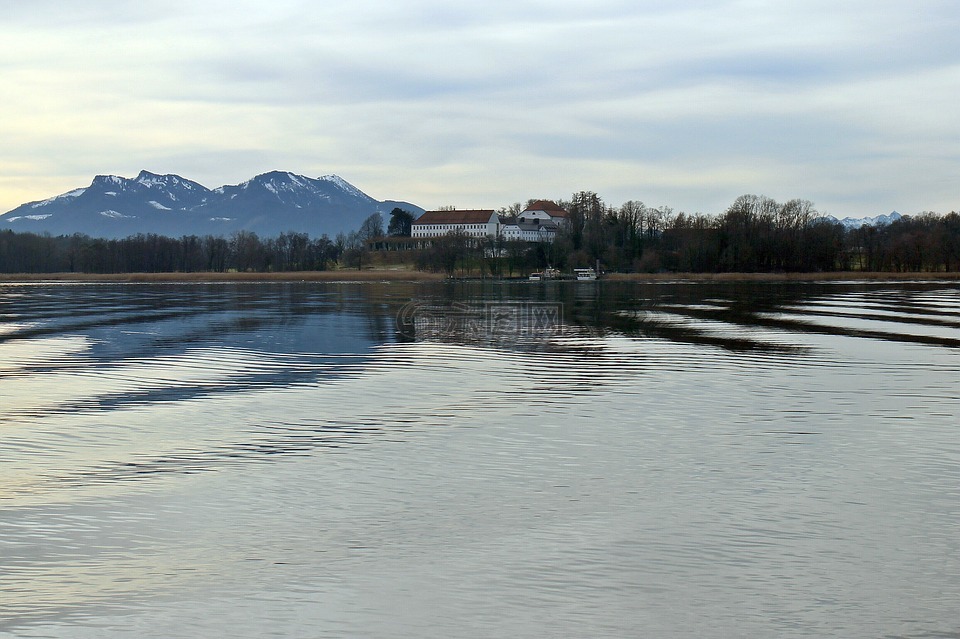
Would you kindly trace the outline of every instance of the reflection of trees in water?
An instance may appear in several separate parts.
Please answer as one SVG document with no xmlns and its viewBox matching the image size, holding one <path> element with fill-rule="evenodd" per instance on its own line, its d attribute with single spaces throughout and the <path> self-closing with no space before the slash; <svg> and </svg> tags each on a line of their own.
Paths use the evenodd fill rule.
<svg viewBox="0 0 960 639">
<path fill-rule="evenodd" d="M 354 326 L 365 328 L 347 337 L 378 343 L 391 334 L 392 310 L 384 301 L 383 287 L 377 284 L 324 284 L 273 283 L 269 284 L 113 285 L 60 285 L 31 287 L 26 296 L 0 298 L 0 316 L 15 317 L 20 327 L 0 334 L 0 342 L 61 334 L 84 334 L 103 329 L 149 329 L 153 339 L 139 345 L 141 355 L 153 345 L 168 351 L 177 344 L 194 345 L 206 342 L 222 342 L 236 336 L 274 328 L 294 332 L 308 325 L 311 318 L 339 315 L 354 317 Z M 103 333 L 118 341 L 127 333 L 117 330 Z M 256 349 L 258 341 L 246 343 Z"/>
<path fill-rule="evenodd" d="M 885 284 L 742 283 L 648 285 L 646 284 L 612 286 L 607 296 L 599 297 L 597 306 L 586 305 L 584 314 L 570 321 L 592 320 L 598 328 L 625 334 L 655 337 L 676 341 L 715 346 L 732 350 L 756 350 L 798 352 L 798 347 L 762 341 L 745 335 L 730 337 L 715 334 L 710 327 L 721 325 L 747 330 L 775 330 L 784 333 L 811 333 L 955 347 L 960 346 L 960 340 L 954 338 L 841 326 L 824 321 L 814 322 L 790 315 L 795 308 L 815 305 L 827 300 L 840 298 L 848 301 L 828 310 L 801 310 L 799 315 L 841 319 L 880 320 L 907 327 L 917 325 L 960 329 L 960 313 L 918 300 L 918 296 L 944 288 L 942 284 L 897 284 L 893 288 Z M 868 312 L 861 312 L 856 305 L 866 299 L 874 307 Z M 568 307 L 577 311 L 578 306 L 573 304 Z"/>
<path fill-rule="evenodd" d="M 767 282 L 664 283 L 622 282 L 459 282 L 428 288 L 436 304 L 514 303 L 518 301 L 558 304 L 562 311 L 562 321 L 567 334 L 602 336 L 609 333 L 717 347 L 733 351 L 800 352 L 802 348 L 784 342 L 790 334 L 815 333 L 957 347 L 957 339 L 902 332 L 852 328 L 829 322 L 829 318 L 878 319 L 874 312 L 860 312 L 854 308 L 832 308 L 801 313 L 822 317 L 828 321 L 815 323 L 792 315 L 789 309 L 814 305 L 839 296 L 854 306 L 859 298 L 866 298 L 884 315 L 881 319 L 908 327 L 914 325 L 957 328 L 960 312 L 929 304 L 920 298 L 931 291 L 943 290 L 944 284 L 825 283 Z M 451 330 L 446 340 L 438 336 L 439 341 L 483 343 Z M 768 341 L 750 333 L 779 332 L 778 342 Z"/>
<path fill-rule="evenodd" d="M 871 320 L 873 309 L 886 313 L 885 322 L 956 328 L 960 313 L 926 303 L 920 296 L 932 290 L 943 290 L 943 284 L 840 284 L 781 282 L 647 283 L 641 282 L 506 282 L 488 281 L 146 285 L 62 285 L 19 287 L 17 295 L 0 295 L 0 317 L 15 317 L 19 327 L 0 334 L 0 342 L 65 334 L 92 336 L 95 346 L 91 356 L 99 362 L 174 353 L 205 345 L 228 346 L 279 353 L 367 352 L 375 345 L 409 338 L 396 319 L 412 301 L 444 308 L 515 308 L 521 304 L 557 306 L 566 335 L 602 336 L 609 333 L 715 346 L 732 350 L 792 350 L 788 344 L 763 342 L 744 330 L 735 335 L 718 334 L 717 327 L 776 330 L 785 333 L 817 333 L 956 346 L 956 339 L 849 328 L 828 322 L 830 317 Z M 558 332 L 550 325 L 539 334 L 534 330 L 490 331 L 489 318 L 464 317 L 458 327 L 455 321 L 429 339 L 504 348 L 538 349 Z M 826 318 L 817 323 L 784 311 L 838 296 L 867 296 L 876 309 L 830 308 L 804 311 L 802 315 Z"/>
</svg>

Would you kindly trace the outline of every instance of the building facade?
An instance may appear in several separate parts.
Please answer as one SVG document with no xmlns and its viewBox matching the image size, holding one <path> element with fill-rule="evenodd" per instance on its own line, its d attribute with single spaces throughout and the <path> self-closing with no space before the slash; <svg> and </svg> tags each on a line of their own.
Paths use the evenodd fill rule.
<svg viewBox="0 0 960 639">
<path fill-rule="evenodd" d="M 498 215 L 492 210 L 469 210 L 455 211 L 427 211 L 411 224 L 411 237 L 417 239 L 437 237 L 454 232 L 459 232 L 470 237 L 478 238 L 489 237 L 496 237 L 499 232 L 500 223 Z"/>
<path fill-rule="evenodd" d="M 552 242 L 555 238 L 558 231 L 568 223 L 569 214 L 554 202 L 546 200 L 539 200 L 532 203 L 513 220 L 501 220 L 501 236 L 507 240 L 521 240 L 531 242 Z"/>
<path fill-rule="evenodd" d="M 519 214 L 518 219 L 518 223 L 535 222 L 552 223 L 558 228 L 566 225 L 569 220 L 569 213 L 554 202 L 547 200 L 539 200 L 530 204 L 524 211 Z"/>
<path fill-rule="evenodd" d="M 427 211 L 411 224 L 411 239 L 427 239 L 457 232 L 472 238 L 480 239 L 485 238 L 511 240 L 520 240 L 530 242 L 552 242 L 558 231 L 568 223 L 569 214 L 554 202 L 540 199 L 529 206 L 514 219 L 501 218 L 494 210 L 475 210 Z"/>
</svg>

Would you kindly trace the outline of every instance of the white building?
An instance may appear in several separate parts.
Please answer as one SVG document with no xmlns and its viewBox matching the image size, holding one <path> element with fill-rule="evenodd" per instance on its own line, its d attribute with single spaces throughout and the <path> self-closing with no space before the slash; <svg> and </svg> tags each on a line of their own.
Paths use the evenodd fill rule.
<svg viewBox="0 0 960 639">
<path fill-rule="evenodd" d="M 554 202 L 546 200 L 539 200 L 530 204 L 518 217 L 518 223 L 522 224 L 528 222 L 551 222 L 559 228 L 566 225 L 569 219 L 569 213 Z"/>
<path fill-rule="evenodd" d="M 516 220 L 512 222 L 501 220 L 501 234 L 505 240 L 522 240 L 530 242 L 552 242 L 560 228 L 568 223 L 569 214 L 554 202 L 545 200 L 538 200 L 529 205 L 525 210 L 518 215 Z"/>
<path fill-rule="evenodd" d="M 559 230 L 568 223 L 569 214 L 554 202 L 543 200 L 539 200 L 530 205 L 513 220 L 502 219 L 493 210 L 471 210 L 427 211 L 412 223 L 411 234 L 412 239 L 434 238 L 455 232 L 474 238 L 501 238 L 505 240 L 521 240 L 531 242 L 552 242 Z"/>
<path fill-rule="evenodd" d="M 494 210 L 467 210 L 455 211 L 427 211 L 412 223 L 411 234 L 412 238 L 428 238 L 441 236 L 453 232 L 459 232 L 468 236 L 477 238 L 488 237 L 496 237 L 500 229 L 500 219 Z"/>
<path fill-rule="evenodd" d="M 559 228 L 556 224 L 551 221 L 540 221 L 508 222 L 501 220 L 501 227 L 500 231 L 504 240 L 521 240 L 531 242 L 552 242 Z"/>
</svg>

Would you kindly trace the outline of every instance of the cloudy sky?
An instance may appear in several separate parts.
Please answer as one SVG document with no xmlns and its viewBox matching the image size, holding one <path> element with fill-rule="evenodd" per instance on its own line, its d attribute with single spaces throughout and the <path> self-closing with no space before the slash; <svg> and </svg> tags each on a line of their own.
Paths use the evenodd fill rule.
<svg viewBox="0 0 960 639">
<path fill-rule="evenodd" d="M 465 0 L 270 0 L 161 0 L 147 4 L 122 0 L 0 0 L 0 211 L 88 184 L 95 174 L 177 173 L 212 187 L 237 183 L 275 168 L 313 176 L 337 173 L 377 199 L 404 199 L 425 207 L 496 208 L 533 197 L 566 198 L 578 190 L 595 190 L 611 205 L 633 199 L 689 212 L 719 213 L 743 193 L 812 200 L 821 211 L 839 216 L 960 210 L 960 5 L 956 0 Z"/>
</svg>

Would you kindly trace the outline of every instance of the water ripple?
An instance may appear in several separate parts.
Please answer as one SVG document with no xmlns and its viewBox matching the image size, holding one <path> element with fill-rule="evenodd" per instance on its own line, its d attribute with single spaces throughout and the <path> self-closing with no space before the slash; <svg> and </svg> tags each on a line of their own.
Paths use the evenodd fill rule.
<svg viewBox="0 0 960 639">
<path fill-rule="evenodd" d="M 960 549 L 952 533 L 960 524 L 959 295 L 954 285 L 692 286 L 688 284 L 556 286 L 439 283 L 426 286 L 0 287 L 0 635 L 57 637 L 164 636 L 599 636 L 955 636 Z M 394 316 L 415 297 L 482 303 L 532 299 L 562 303 L 563 330 L 507 338 L 456 334 L 406 341 L 396 334 Z"/>
</svg>

